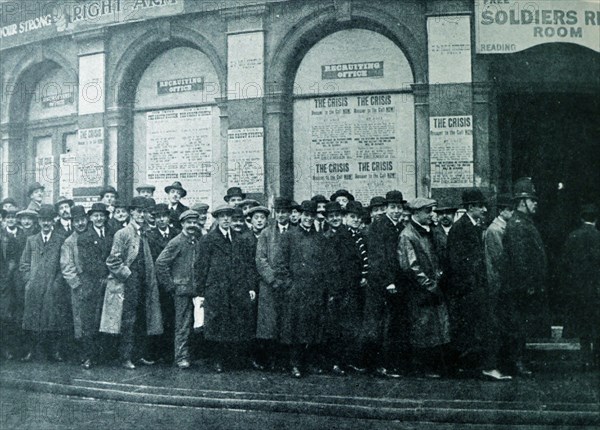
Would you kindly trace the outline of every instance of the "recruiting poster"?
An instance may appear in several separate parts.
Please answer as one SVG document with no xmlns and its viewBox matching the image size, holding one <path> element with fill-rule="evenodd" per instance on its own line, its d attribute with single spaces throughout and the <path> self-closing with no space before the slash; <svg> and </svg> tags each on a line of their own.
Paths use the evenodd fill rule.
<svg viewBox="0 0 600 430">
<path fill-rule="evenodd" d="M 577 44 L 591 49 L 600 53 L 600 8 L 598 0 L 504 0 L 500 1 L 482 0 L 475 0 L 475 19 L 476 51 L 481 54 L 503 54 L 521 51 L 540 44 L 560 42 Z"/>
<path fill-rule="evenodd" d="M 435 16 L 427 19 L 428 35 L 429 79 L 430 84 L 439 84 L 471 82 L 471 35 L 470 16 Z"/>
<path fill-rule="evenodd" d="M 246 192 L 251 193 L 264 193 L 264 146 L 263 127 L 255 128 L 233 129 L 228 131 L 228 143 L 227 147 L 228 159 L 228 187 L 239 186 Z"/>
<path fill-rule="evenodd" d="M 55 179 L 58 177 L 58 172 L 54 160 L 54 156 L 50 155 L 44 155 L 35 157 L 36 175 L 36 182 L 38 182 L 45 187 L 43 201 L 45 203 L 54 202 L 54 192 L 53 187 Z"/>
<path fill-rule="evenodd" d="M 431 188 L 438 188 L 472 187 L 474 182 L 473 165 L 473 116 L 440 116 L 430 118 L 430 152 Z"/>
<path fill-rule="evenodd" d="M 263 35 L 263 31 L 228 35 L 228 99 L 246 99 L 263 97 L 264 77 L 264 33 Z"/>
<path fill-rule="evenodd" d="M 194 107 L 188 108 L 154 111 L 146 114 L 146 178 L 145 182 L 153 184 L 161 191 L 175 181 L 179 181 L 187 191 L 186 204 L 212 201 L 212 187 L 213 173 L 217 171 L 217 166 L 213 165 L 212 154 L 213 133 L 212 126 L 212 107 Z"/>
<path fill-rule="evenodd" d="M 403 124 L 404 113 L 408 119 L 413 111 L 399 112 L 406 105 L 402 101 L 402 94 L 385 94 L 351 95 L 311 98 L 295 109 L 297 129 L 294 146 L 295 161 L 296 193 L 302 198 L 318 194 L 328 196 L 338 189 L 343 188 L 349 190 L 358 201 L 367 202 L 375 195 L 394 189 L 402 189 L 410 195 L 414 191 L 414 138 L 411 132 L 411 124 Z"/>
</svg>

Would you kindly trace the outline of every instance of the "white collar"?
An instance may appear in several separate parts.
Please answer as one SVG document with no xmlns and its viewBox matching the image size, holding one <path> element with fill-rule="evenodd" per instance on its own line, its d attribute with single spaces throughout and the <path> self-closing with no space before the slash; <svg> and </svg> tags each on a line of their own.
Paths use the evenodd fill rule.
<svg viewBox="0 0 600 430">
<path fill-rule="evenodd" d="M 45 233 L 41 232 L 42 238 L 44 241 L 49 241 L 52 235 L 52 231 L 51 231 L 47 234 L 43 234 Z"/>
<path fill-rule="evenodd" d="M 476 221 L 472 218 L 468 212 L 466 214 L 474 226 L 477 226 L 478 225 Z"/>
<path fill-rule="evenodd" d="M 63 226 L 70 227 L 71 223 L 71 220 L 65 220 L 61 218 L 60 217 L 60 222 Z"/>
<path fill-rule="evenodd" d="M 416 221 L 413 216 L 411 216 L 411 220 L 416 224 L 425 230 L 425 231 L 430 232 L 430 226 L 423 225 Z"/>
<path fill-rule="evenodd" d="M 397 225 L 399 221 L 394 221 L 386 212 L 386 216 L 393 224 L 395 226 Z"/>
<path fill-rule="evenodd" d="M 218 226 L 218 228 L 223 236 L 225 237 L 229 236 L 231 239 L 231 232 L 230 234 L 231 229 L 225 230 L 220 226 Z"/>
<path fill-rule="evenodd" d="M 160 234 L 164 236 L 164 235 L 168 235 L 170 231 L 169 228 L 169 226 L 167 226 L 165 230 L 160 230 L 157 226 L 157 230 L 161 233 Z"/>
<path fill-rule="evenodd" d="M 443 226 L 441 226 L 446 234 L 447 235 L 452 227 L 452 225 L 447 227 L 442 225 Z"/>
<path fill-rule="evenodd" d="M 104 230 L 104 229 L 105 228 L 99 229 L 95 226 L 93 226 L 94 230 L 97 232 L 98 236 L 102 237 L 102 234 Z"/>
</svg>

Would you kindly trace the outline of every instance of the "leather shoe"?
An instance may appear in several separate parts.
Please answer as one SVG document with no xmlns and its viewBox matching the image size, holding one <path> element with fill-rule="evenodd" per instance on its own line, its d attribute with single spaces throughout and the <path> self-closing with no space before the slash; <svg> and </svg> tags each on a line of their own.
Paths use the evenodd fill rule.
<svg viewBox="0 0 600 430">
<path fill-rule="evenodd" d="M 507 381 L 512 380 L 512 377 L 507 375 L 503 375 L 501 372 L 496 369 L 492 369 L 490 370 L 482 370 L 481 374 L 484 378 L 485 379 L 493 381 Z"/>
<path fill-rule="evenodd" d="M 87 370 L 91 369 L 92 365 L 92 363 L 90 359 L 87 359 L 81 364 L 82 368 L 83 368 Z"/>
<path fill-rule="evenodd" d="M 265 366 L 264 366 L 256 361 L 257 360 L 252 360 L 251 363 L 252 368 L 256 370 L 261 371 L 265 370 Z"/>
<path fill-rule="evenodd" d="M 155 361 L 146 359 L 142 357 L 139 361 L 142 364 L 147 366 L 151 366 L 155 364 L 156 363 Z"/>
<path fill-rule="evenodd" d="M 122 363 L 122 367 L 129 370 L 133 370 L 137 367 L 130 361 L 132 360 L 127 360 Z"/>
<path fill-rule="evenodd" d="M 184 359 L 177 363 L 177 367 L 180 369 L 187 369 L 191 367 L 191 363 L 187 360 Z"/>
<path fill-rule="evenodd" d="M 337 376 L 345 376 L 346 374 L 346 372 L 338 365 L 334 365 L 332 369 L 332 373 Z"/>
<path fill-rule="evenodd" d="M 298 367 L 294 366 L 291 371 L 291 373 L 292 377 L 298 379 L 302 377 L 302 374 Z"/>
<path fill-rule="evenodd" d="M 223 367 L 221 363 L 216 363 L 214 367 L 216 372 L 219 373 L 223 373 Z"/>
<path fill-rule="evenodd" d="M 52 359 L 57 362 L 63 362 L 64 360 L 60 353 L 58 351 L 53 354 Z"/>
<path fill-rule="evenodd" d="M 28 362 L 32 361 L 33 357 L 33 353 L 31 351 L 21 358 L 22 363 L 23 362 Z"/>
<path fill-rule="evenodd" d="M 390 371 L 383 367 L 380 367 L 375 370 L 375 376 L 376 376 L 384 378 L 400 378 L 400 374 L 394 373 Z"/>
<path fill-rule="evenodd" d="M 357 373 L 363 374 L 366 373 L 367 369 L 356 365 L 351 364 L 347 366 L 349 367 L 348 368 Z"/>
</svg>

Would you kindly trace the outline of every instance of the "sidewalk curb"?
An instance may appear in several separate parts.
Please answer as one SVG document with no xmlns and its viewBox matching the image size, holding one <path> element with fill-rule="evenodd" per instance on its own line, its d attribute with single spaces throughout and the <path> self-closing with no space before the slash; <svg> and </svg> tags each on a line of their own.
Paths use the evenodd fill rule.
<svg viewBox="0 0 600 430">
<path fill-rule="evenodd" d="M 82 397 L 124 402 L 196 408 L 251 410 L 265 412 L 290 413 L 362 419 L 405 421 L 410 422 L 432 422 L 466 424 L 539 425 L 566 426 L 587 426 L 600 425 L 600 412 L 593 412 L 592 409 L 583 411 L 538 410 L 528 409 L 475 409 L 444 407 L 433 407 L 423 406 L 427 401 L 417 402 L 414 406 L 396 407 L 387 407 L 359 404 L 345 404 L 300 400 L 290 396 L 290 400 L 202 397 L 183 395 L 170 395 L 128 391 L 110 388 L 95 388 L 51 382 L 1 378 L 0 384 L 3 388 L 78 397 Z"/>
</svg>

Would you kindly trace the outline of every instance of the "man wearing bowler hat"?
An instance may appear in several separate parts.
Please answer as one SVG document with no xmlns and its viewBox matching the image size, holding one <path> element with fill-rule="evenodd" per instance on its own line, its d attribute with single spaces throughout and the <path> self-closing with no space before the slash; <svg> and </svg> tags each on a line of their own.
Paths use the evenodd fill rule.
<svg viewBox="0 0 600 430">
<path fill-rule="evenodd" d="M 246 193 L 244 193 L 240 187 L 230 187 L 227 191 L 226 196 L 225 194 L 224 199 L 232 208 L 239 204 L 246 199 Z"/>
<path fill-rule="evenodd" d="M 38 182 L 35 182 L 29 186 L 27 195 L 30 200 L 27 209 L 37 212 L 41 209 L 42 202 L 44 197 L 45 187 Z"/>
<path fill-rule="evenodd" d="M 174 323 L 171 350 L 176 366 L 181 369 L 186 369 L 191 366 L 190 339 L 193 323 L 193 298 L 198 296 L 198 283 L 197 262 L 200 257 L 199 239 L 197 234 L 199 214 L 191 209 L 182 213 L 179 220 L 183 228 L 180 234 L 171 240 L 160 254 L 156 262 L 156 271 L 161 289 L 172 297 L 170 305 L 174 308 L 169 312 L 174 314 Z"/>
<path fill-rule="evenodd" d="M 29 351 L 22 360 L 28 361 L 43 351 L 50 355 L 56 361 L 62 361 L 63 337 L 65 332 L 69 330 L 70 324 L 70 291 L 62 276 L 60 264 L 60 255 L 61 247 L 65 237 L 53 232 L 56 213 L 52 205 L 42 205 L 38 215 L 41 232 L 29 237 L 21 257 L 19 269 L 25 282 L 25 293 L 23 323 L 23 329 L 29 332 Z"/>
<path fill-rule="evenodd" d="M 515 210 L 507 224 L 503 242 L 503 260 L 506 265 L 501 273 L 502 285 L 498 300 L 503 304 L 501 317 L 504 324 L 509 342 L 507 361 L 510 372 L 517 376 L 528 376 L 532 374 L 523 363 L 523 355 L 527 335 L 541 337 L 549 334 L 545 333 L 549 328 L 546 288 L 548 269 L 545 247 L 540 234 L 533 221 L 533 216 L 537 213 L 538 201 L 536 190 L 531 178 L 524 177 L 517 180 L 513 187 L 513 198 Z"/>
<path fill-rule="evenodd" d="M 107 227 L 115 232 L 123 228 L 128 224 L 129 220 L 129 207 L 127 203 L 123 200 L 117 199 L 114 203 L 114 211 L 111 218 L 107 221 Z"/>
<path fill-rule="evenodd" d="M 324 233 L 329 227 L 326 221 L 325 210 L 325 205 L 330 201 L 324 196 L 319 194 L 312 197 L 310 201 L 314 201 L 317 205 L 317 213 L 314 225 L 315 230 L 320 233 Z"/>
<path fill-rule="evenodd" d="M 73 319 L 73 331 L 75 340 L 80 341 L 82 337 L 81 318 L 82 287 L 81 276 L 83 269 L 79 255 L 78 240 L 79 236 L 87 230 L 88 219 L 85 210 L 83 206 L 76 205 L 71 208 L 71 212 L 73 231 L 65 240 L 61 248 L 60 263 L 63 277 L 71 289 L 71 304 Z M 84 346 L 80 344 L 80 352 L 84 354 Z"/>
<path fill-rule="evenodd" d="M 71 208 L 74 204 L 73 200 L 65 197 L 60 197 L 58 201 L 54 205 L 56 213 L 58 213 L 59 219 L 55 224 L 54 232 L 65 236 L 69 236 L 73 231 L 71 211 Z"/>
<path fill-rule="evenodd" d="M 355 200 L 354 196 L 348 191 L 344 189 L 339 189 L 330 196 L 330 201 L 339 203 L 343 210 L 344 208 L 345 210 L 346 205 L 351 201 Z"/>
<path fill-rule="evenodd" d="M 179 222 L 179 218 L 181 214 L 190 208 L 182 204 L 180 200 L 184 198 L 187 194 L 187 192 L 179 181 L 175 181 L 164 189 L 168 196 L 168 207 L 170 212 L 171 218 L 171 224 L 180 231 L 181 227 Z"/>
<path fill-rule="evenodd" d="M 127 226 L 115 233 L 111 250 L 106 262 L 109 272 L 101 319 L 100 332 L 121 335 L 119 353 L 122 367 L 131 370 L 137 368 L 133 362 L 138 357 L 143 365 L 155 364 L 148 358 L 147 337 L 163 334 L 163 326 L 159 298 L 158 284 L 151 252 L 146 233 L 145 216 L 147 209 L 148 199 L 141 197 L 134 197 L 130 204 L 131 221 Z"/>
<path fill-rule="evenodd" d="M 77 244 L 82 267 L 81 277 L 82 281 L 81 302 L 82 339 L 85 353 L 82 366 L 88 370 L 98 360 L 99 347 L 99 327 L 107 279 L 109 272 L 105 263 L 110 253 L 113 237 L 113 233 L 106 225 L 109 213 L 104 203 L 94 203 L 87 213 L 90 223 L 87 231 L 79 235 Z"/>
<path fill-rule="evenodd" d="M 318 362 L 317 351 L 323 341 L 323 333 L 326 311 L 325 295 L 332 275 L 329 269 L 328 260 L 327 239 L 321 234 L 316 232 L 313 226 L 317 213 L 317 203 L 313 201 L 303 201 L 301 205 L 301 220 L 298 228 L 292 229 L 282 235 L 275 259 L 275 276 L 274 289 L 281 289 L 283 297 L 280 336 L 281 342 L 289 347 L 291 371 L 293 378 L 300 378 L 306 364 L 313 364 L 315 372 L 322 373 Z"/>
</svg>

